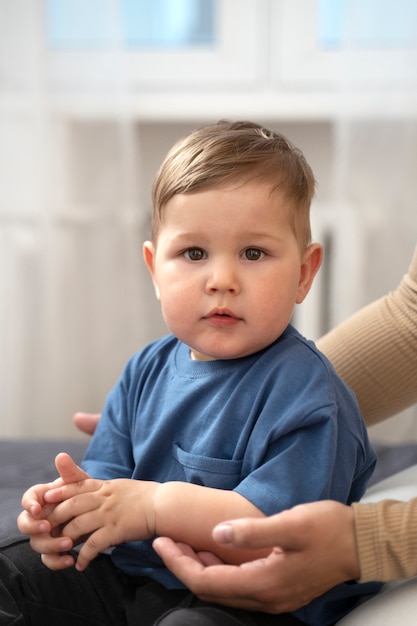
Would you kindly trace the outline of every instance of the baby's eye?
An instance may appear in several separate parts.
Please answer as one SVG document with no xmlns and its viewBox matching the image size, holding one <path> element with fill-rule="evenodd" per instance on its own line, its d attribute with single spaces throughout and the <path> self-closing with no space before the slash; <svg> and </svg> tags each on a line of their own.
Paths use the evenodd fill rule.
<svg viewBox="0 0 417 626">
<path fill-rule="evenodd" d="M 205 252 L 200 248 L 189 248 L 183 253 L 186 258 L 192 261 L 199 261 L 205 258 Z"/>
<path fill-rule="evenodd" d="M 244 258 L 247 260 L 252 261 L 256 261 L 263 257 L 265 254 L 264 252 L 256 248 L 247 248 L 243 253 Z"/>
</svg>

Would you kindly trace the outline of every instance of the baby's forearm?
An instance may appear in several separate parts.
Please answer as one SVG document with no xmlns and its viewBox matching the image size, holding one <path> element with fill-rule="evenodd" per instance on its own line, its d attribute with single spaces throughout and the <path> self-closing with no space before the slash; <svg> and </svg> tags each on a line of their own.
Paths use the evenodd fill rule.
<svg viewBox="0 0 417 626">
<path fill-rule="evenodd" d="M 248 500 L 236 492 L 205 487 L 183 482 L 171 482 L 161 483 L 129 479 L 104 480 L 88 478 L 74 483 L 64 484 L 45 493 L 45 501 L 55 506 L 48 520 L 52 527 L 63 526 L 62 535 L 77 543 L 81 537 L 87 537 L 79 554 L 77 564 L 78 569 L 84 569 L 99 552 L 124 542 L 145 540 L 155 536 L 167 536 L 175 541 L 189 544 L 195 551 L 207 551 L 215 553 L 225 562 L 238 563 L 266 556 L 268 551 L 242 551 L 226 546 L 220 546 L 212 540 L 212 531 L 215 525 L 225 520 L 243 517 L 264 517 L 263 513 Z"/>
<path fill-rule="evenodd" d="M 212 540 L 212 530 L 216 524 L 225 520 L 243 517 L 264 517 L 263 513 L 248 500 L 236 492 L 205 487 L 189 483 L 177 482 L 160 483 L 154 493 L 153 502 L 153 519 L 155 534 L 161 536 L 167 536 L 178 542 L 186 543 L 198 551 L 209 551 L 215 553 L 225 561 L 231 563 L 238 563 L 268 555 L 268 550 L 245 551 L 220 545 Z"/>
</svg>

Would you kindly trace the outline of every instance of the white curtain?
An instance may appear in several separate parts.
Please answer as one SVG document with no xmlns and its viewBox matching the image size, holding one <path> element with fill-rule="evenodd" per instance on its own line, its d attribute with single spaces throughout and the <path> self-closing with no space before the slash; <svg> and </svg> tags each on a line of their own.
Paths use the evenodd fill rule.
<svg viewBox="0 0 417 626">
<path fill-rule="evenodd" d="M 0 437 L 45 437 L 78 436 L 70 418 L 76 410 L 99 411 L 128 356 L 163 330 L 156 312 L 152 288 L 142 262 L 141 245 L 148 232 L 149 192 L 141 180 L 141 159 L 135 126 L 123 111 L 124 89 L 119 86 L 120 117 L 111 121 L 71 120 L 54 112 L 53 97 L 48 80 L 48 51 L 45 41 L 44 3 L 40 1 L 0 0 L 0 401 Z"/>
</svg>

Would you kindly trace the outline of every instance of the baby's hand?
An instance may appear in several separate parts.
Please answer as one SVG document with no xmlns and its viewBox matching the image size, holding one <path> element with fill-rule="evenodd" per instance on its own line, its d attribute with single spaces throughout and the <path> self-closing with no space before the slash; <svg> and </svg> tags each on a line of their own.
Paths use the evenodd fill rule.
<svg viewBox="0 0 417 626">
<path fill-rule="evenodd" d="M 89 476 L 72 461 L 71 457 L 65 454 L 59 454 L 56 459 L 56 467 L 61 476 L 51 483 L 35 485 L 27 490 L 22 498 L 23 512 L 18 516 L 17 524 L 20 531 L 30 537 L 31 547 L 42 555 L 42 562 L 51 569 L 61 569 L 74 565 L 73 557 L 65 553 L 74 546 L 72 539 L 62 535 L 62 525 L 54 524 L 51 520 L 57 504 L 45 502 L 45 494 L 51 490 L 73 481 L 80 481 Z"/>
<path fill-rule="evenodd" d="M 44 501 L 44 494 L 52 488 L 57 487 L 63 484 L 62 479 L 59 478 L 52 482 L 45 484 L 38 484 L 31 487 L 23 494 L 21 502 L 23 511 L 18 518 L 18 526 L 20 531 L 25 534 L 29 535 L 41 533 L 50 530 L 50 526 L 47 520 L 47 517 L 54 507 Z"/>
<path fill-rule="evenodd" d="M 102 551 L 124 542 L 147 539 L 154 535 L 154 518 L 153 497 L 158 483 L 128 479 L 103 480 L 89 478 L 84 480 L 51 488 L 45 495 L 45 500 L 56 506 L 49 519 L 53 526 L 62 526 L 62 535 L 71 538 L 74 543 L 86 539 L 79 553 L 76 566 L 81 572 Z"/>
</svg>

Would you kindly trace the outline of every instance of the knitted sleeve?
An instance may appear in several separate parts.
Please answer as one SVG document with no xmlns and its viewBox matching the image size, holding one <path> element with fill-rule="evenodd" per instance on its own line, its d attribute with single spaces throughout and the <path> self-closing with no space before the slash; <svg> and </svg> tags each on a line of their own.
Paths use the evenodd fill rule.
<svg viewBox="0 0 417 626">
<path fill-rule="evenodd" d="M 398 579 L 407 579 L 417 575 L 417 535 L 416 531 L 417 519 L 417 497 L 406 502 L 391 500 L 386 500 L 376 503 L 370 503 L 364 504 L 356 503 L 352 505 L 354 511 L 357 542 L 361 575 L 359 582 L 364 582 L 373 580 L 386 581 Z"/>
<path fill-rule="evenodd" d="M 417 247 L 409 271 L 396 290 L 360 311 L 327 335 L 318 344 L 321 350 L 328 355 L 339 373 L 355 391 L 366 423 L 370 425 L 384 419 L 417 402 Z M 417 575 L 417 497 L 407 502 L 387 500 L 376 503 L 353 504 L 357 542 L 361 572 L 360 582 L 375 580 L 384 581 L 411 577 Z"/>
<path fill-rule="evenodd" d="M 417 401 L 417 248 L 416 247 L 409 271 L 404 277 L 396 290 L 364 308 L 331 331 L 317 342 L 319 349 L 327 355 L 340 375 L 355 392 L 365 421 L 369 426 L 393 415 Z"/>
</svg>

